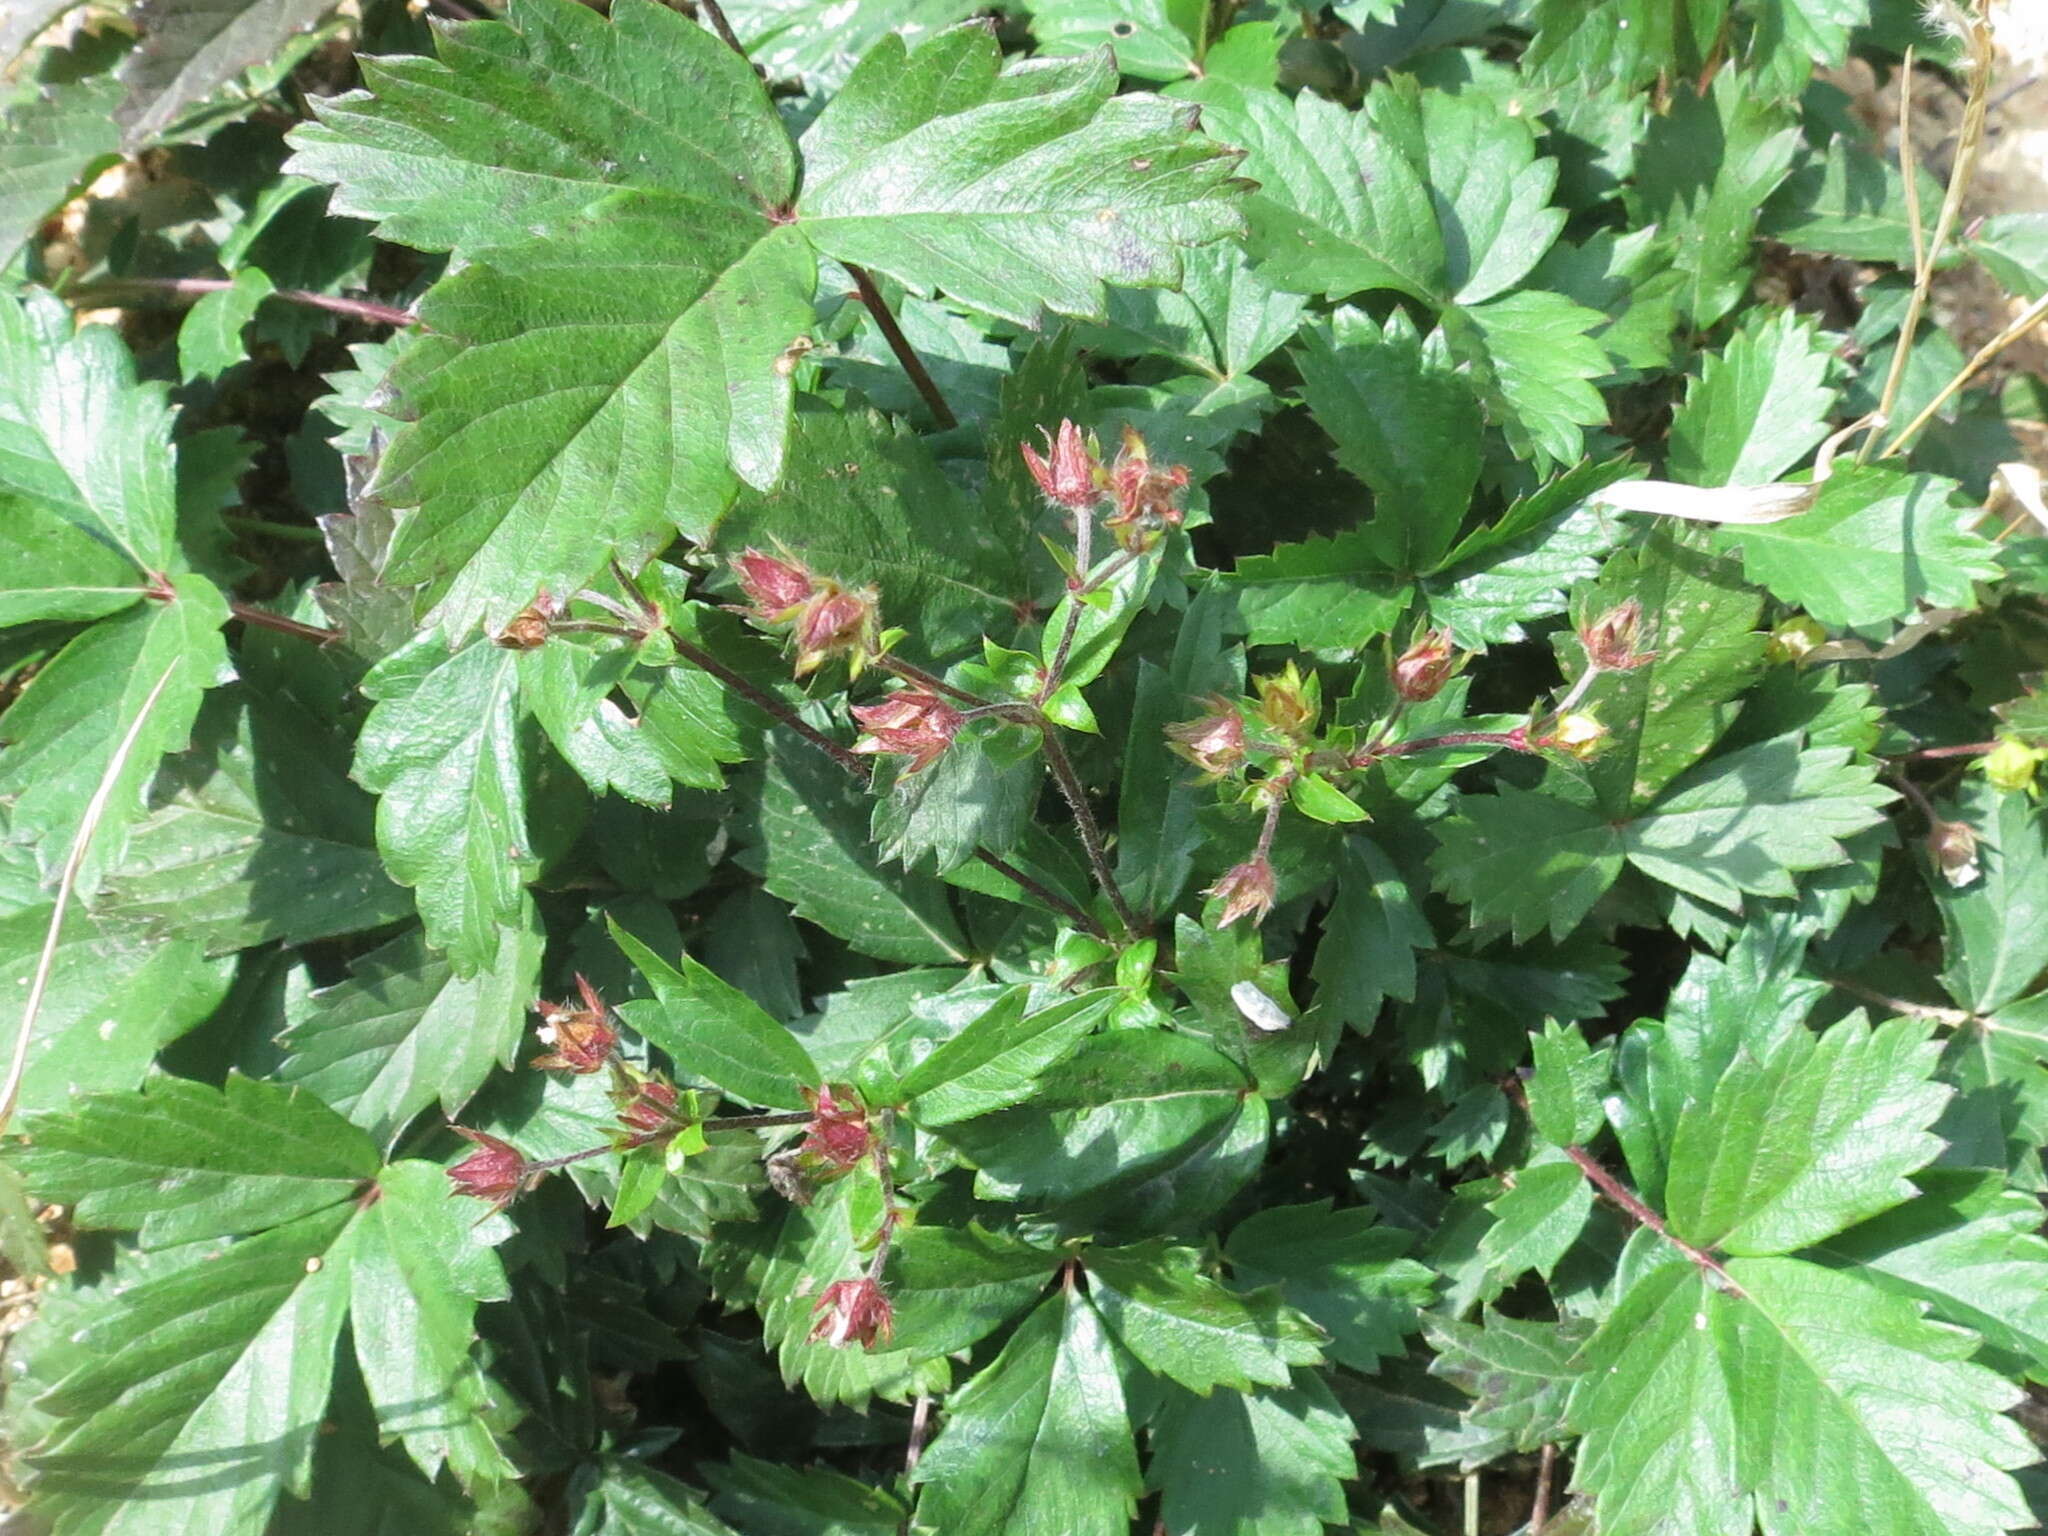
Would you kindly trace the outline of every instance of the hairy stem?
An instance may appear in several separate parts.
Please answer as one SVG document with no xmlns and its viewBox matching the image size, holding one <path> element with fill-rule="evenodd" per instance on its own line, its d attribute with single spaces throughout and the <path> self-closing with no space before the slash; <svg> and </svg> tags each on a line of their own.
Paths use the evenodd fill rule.
<svg viewBox="0 0 2048 1536">
<path fill-rule="evenodd" d="M 698 1122 L 705 1133 L 770 1129 L 808 1124 L 814 1117 L 809 1111 L 799 1112 L 780 1112 L 747 1116 L 722 1117 Z"/>
<path fill-rule="evenodd" d="M 987 850 L 978 848 L 975 855 L 984 865 L 1014 883 L 1024 892 L 1072 922 L 1098 937 L 1106 937 L 1098 923 L 1090 916 L 999 856 Z"/>
<path fill-rule="evenodd" d="M 1041 703 L 1059 688 L 1077 632 L 1082 610 L 1080 595 L 1084 590 L 1091 564 L 1094 518 L 1093 507 L 1077 510 L 1075 531 L 1077 580 L 1070 584 L 1067 615 L 1058 645 L 1037 694 L 1037 702 Z"/>
<path fill-rule="evenodd" d="M 320 645 L 342 638 L 343 630 L 310 625 L 267 611 L 238 599 L 229 599 L 228 606 L 234 616 L 246 623 L 280 633 L 293 635 Z"/>
<path fill-rule="evenodd" d="M 741 696 L 825 754 L 864 785 L 871 779 L 868 765 L 848 748 L 813 727 L 785 702 L 773 696 L 670 628 L 668 634 L 679 655 Z"/>
<path fill-rule="evenodd" d="M 1905 754 L 1909 760 L 1932 760 L 1985 755 L 1995 750 L 1998 744 L 1995 740 L 1917 749 Z"/>
<path fill-rule="evenodd" d="M 614 1147 L 609 1144 L 603 1144 L 551 1159 L 526 1161 L 523 1166 L 522 1175 L 527 1176 L 551 1171 L 615 1151 Z"/>
<path fill-rule="evenodd" d="M 1894 1016 L 1921 1019 L 1947 1027 L 1960 1027 L 1973 1021 L 1975 1016 L 1966 1010 L 1919 1003 L 1889 995 L 1848 978 L 1829 975 L 1821 978 L 1830 986 L 1890 1011 Z"/>
<path fill-rule="evenodd" d="M 193 298 L 234 287 L 229 279 L 124 277 L 81 285 L 66 290 L 63 296 L 74 305 L 89 306 L 98 301 L 117 302 L 123 294 L 134 296 L 156 293 L 178 298 Z M 276 289 L 268 297 L 320 309 L 368 323 L 404 327 L 416 324 L 416 317 L 406 310 L 366 300 L 357 300 L 296 289 Z"/>
<path fill-rule="evenodd" d="M 871 658 L 871 665 L 924 689 L 953 699 L 976 709 L 994 708 L 992 701 L 949 683 L 929 672 L 892 654 L 885 653 Z"/>
<path fill-rule="evenodd" d="M 1135 938 L 1144 930 L 1126 901 L 1108 863 L 1101 831 L 1087 803 L 1085 792 L 1055 729 L 1047 724 L 1042 733 L 1048 766 L 1073 817 L 1089 863 L 1098 885 L 1108 898 L 1127 936 Z"/>
<path fill-rule="evenodd" d="M 951 430 L 959 425 L 958 420 L 901 327 L 870 273 L 864 267 L 851 263 L 842 263 L 856 285 L 861 300 L 875 321 L 890 349 L 931 412 L 935 422 L 941 430 Z"/>
<path fill-rule="evenodd" d="M 702 12 L 719 38 L 735 53 L 743 59 L 748 57 L 746 49 L 735 33 L 717 0 L 696 0 L 696 9 Z"/>
</svg>

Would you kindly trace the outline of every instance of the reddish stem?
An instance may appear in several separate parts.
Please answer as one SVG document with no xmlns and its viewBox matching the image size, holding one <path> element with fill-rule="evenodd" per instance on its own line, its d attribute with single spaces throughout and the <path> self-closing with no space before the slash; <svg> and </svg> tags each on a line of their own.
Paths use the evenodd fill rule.
<svg viewBox="0 0 2048 1536">
<path fill-rule="evenodd" d="M 942 430 L 951 430 L 958 426 L 958 420 L 901 327 L 871 275 L 864 267 L 851 263 L 841 263 L 856 285 L 860 299 L 871 314 L 889 347 L 931 412 L 937 426 Z"/>
<path fill-rule="evenodd" d="M 1905 754 L 1908 759 L 1929 760 L 1986 755 L 1997 748 L 1998 743 L 1994 740 L 1964 744 L 1918 749 Z"/>
<path fill-rule="evenodd" d="M 977 709 L 991 707 L 991 701 L 946 682 L 933 674 L 892 654 L 885 653 L 871 658 L 872 665 L 928 691 L 943 695 Z"/>
<path fill-rule="evenodd" d="M 308 625 L 254 606 L 239 599 L 229 599 L 228 606 L 234 616 L 248 624 L 301 638 L 323 645 L 342 638 L 343 630 Z"/>
<path fill-rule="evenodd" d="M 175 297 L 198 297 L 234 287 L 230 279 L 126 277 L 82 285 L 68 290 L 65 296 L 74 304 L 89 303 L 96 299 L 112 299 L 124 291 L 165 294 Z M 328 311 L 368 323 L 404 327 L 416 324 L 416 317 L 406 310 L 366 300 L 358 300 L 297 289 L 278 289 L 266 296 Z"/>
</svg>

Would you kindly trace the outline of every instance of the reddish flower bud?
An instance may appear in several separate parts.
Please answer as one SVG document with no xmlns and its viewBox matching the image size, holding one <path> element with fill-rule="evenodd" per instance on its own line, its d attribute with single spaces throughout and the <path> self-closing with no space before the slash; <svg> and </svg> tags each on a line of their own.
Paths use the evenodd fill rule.
<svg viewBox="0 0 2048 1536">
<path fill-rule="evenodd" d="M 526 1160 L 517 1148 L 498 1138 L 459 1126 L 452 1126 L 455 1132 L 478 1146 L 479 1150 L 446 1170 L 458 1193 L 487 1201 L 496 1209 L 503 1209 L 525 1187 L 528 1177 Z"/>
<path fill-rule="evenodd" d="M 1261 924 L 1274 904 L 1276 891 L 1275 874 L 1270 861 L 1263 855 L 1258 855 L 1226 871 L 1204 894 L 1223 900 L 1224 906 L 1218 927 L 1227 927 L 1242 917 L 1250 916 L 1254 926 Z"/>
<path fill-rule="evenodd" d="M 1155 467 L 1150 460 L 1148 448 L 1141 436 L 1128 425 L 1124 430 L 1122 448 L 1109 470 L 1110 489 L 1118 510 L 1104 522 L 1111 527 L 1135 524 L 1178 526 L 1185 516 L 1174 500 L 1189 484 L 1189 474 L 1184 466 Z"/>
<path fill-rule="evenodd" d="M 1165 732 L 1173 751 L 1211 775 L 1222 776 L 1242 763 L 1246 754 L 1246 737 L 1243 719 L 1235 704 L 1219 695 L 1204 701 L 1209 708 L 1197 719 L 1167 726 Z"/>
<path fill-rule="evenodd" d="M 1654 661 L 1654 653 L 1636 651 L 1642 610 L 1638 600 L 1631 598 L 1584 626 L 1578 633 L 1590 665 L 1603 671 L 1630 671 Z"/>
<path fill-rule="evenodd" d="M 531 603 L 505 625 L 494 638 L 496 645 L 517 650 L 531 650 L 542 646 L 550 635 L 553 623 L 562 613 L 564 604 L 543 589 Z"/>
<path fill-rule="evenodd" d="M 855 1342 L 870 1350 L 878 1340 L 885 1344 L 893 1337 L 893 1309 L 879 1282 L 866 1276 L 858 1279 L 837 1281 L 827 1286 L 814 1307 L 814 1321 L 809 1337 L 811 1343 L 823 1342 L 838 1349 Z"/>
<path fill-rule="evenodd" d="M 543 1019 L 537 1038 L 552 1049 L 546 1054 L 532 1059 L 530 1066 L 545 1070 L 566 1070 L 580 1075 L 600 1071 L 610 1059 L 618 1037 L 610 1022 L 610 1011 L 589 981 L 579 973 L 575 979 L 582 1000 L 581 1007 L 542 1000 L 533 1005 Z"/>
<path fill-rule="evenodd" d="M 1090 509 L 1100 497 L 1099 473 L 1100 465 L 1088 446 L 1079 427 L 1072 420 L 1062 420 L 1056 436 L 1047 435 L 1048 455 L 1040 455 L 1028 443 L 1020 444 L 1020 452 L 1033 478 L 1049 503 L 1081 513 Z"/>
<path fill-rule="evenodd" d="M 750 547 L 731 563 L 744 593 L 753 606 L 755 617 L 764 623 L 776 623 L 788 618 L 797 607 L 811 597 L 816 585 L 809 571 L 799 563 L 778 559 Z"/>
<path fill-rule="evenodd" d="M 805 1138 L 798 1148 L 799 1155 L 812 1157 L 837 1169 L 848 1169 L 857 1165 L 870 1154 L 873 1142 L 864 1104 L 848 1090 L 845 1099 L 836 1099 L 830 1085 L 815 1091 L 803 1089 L 804 1097 L 814 1110 Z"/>
<path fill-rule="evenodd" d="M 672 1084 L 653 1078 L 628 1079 L 613 1094 L 618 1124 L 626 1134 L 615 1138 L 622 1147 L 640 1146 L 678 1128 L 679 1120 L 676 1111 L 678 1092 Z"/>
<path fill-rule="evenodd" d="M 1434 698 L 1458 671 L 1462 663 L 1454 649 L 1452 633 L 1447 629 L 1431 630 L 1418 637 L 1394 662 L 1391 671 L 1393 686 L 1399 698 L 1412 703 L 1425 702 Z"/>
<path fill-rule="evenodd" d="M 794 633 L 797 651 L 794 669 L 796 676 L 805 676 L 834 655 L 849 654 L 862 658 L 872 645 L 876 624 L 876 595 L 870 590 L 854 591 L 825 582 L 798 612 Z"/>
<path fill-rule="evenodd" d="M 891 694 L 877 704 L 853 707 L 852 714 L 866 732 L 851 749 L 858 754 L 905 755 L 912 759 L 905 772 L 914 773 L 930 765 L 950 744 L 963 720 L 959 713 L 933 692 L 908 687 Z"/>
</svg>

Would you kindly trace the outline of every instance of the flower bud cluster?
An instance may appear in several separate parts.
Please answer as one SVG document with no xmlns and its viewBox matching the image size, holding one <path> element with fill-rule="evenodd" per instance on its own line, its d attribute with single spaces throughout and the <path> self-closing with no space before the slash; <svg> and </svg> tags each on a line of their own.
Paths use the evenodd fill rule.
<svg viewBox="0 0 2048 1536">
<path fill-rule="evenodd" d="M 1120 448 L 1114 460 L 1105 465 L 1093 443 L 1072 420 L 1063 420 L 1056 433 L 1048 434 L 1043 454 L 1029 444 L 1020 444 L 1020 455 L 1047 502 L 1080 517 L 1090 516 L 1105 499 L 1114 508 L 1103 520 L 1126 552 L 1137 553 L 1150 548 L 1166 529 L 1180 526 L 1186 516 L 1178 501 L 1191 482 L 1185 466 L 1156 466 L 1142 435 L 1126 426 Z"/>
<path fill-rule="evenodd" d="M 797 677 L 807 676 L 832 658 L 845 657 L 856 674 L 876 652 L 879 638 L 879 594 L 872 588 L 853 588 L 814 573 L 799 561 L 773 556 L 750 547 L 731 563 L 750 608 L 743 611 L 750 620 L 763 627 L 787 627 Z"/>
</svg>

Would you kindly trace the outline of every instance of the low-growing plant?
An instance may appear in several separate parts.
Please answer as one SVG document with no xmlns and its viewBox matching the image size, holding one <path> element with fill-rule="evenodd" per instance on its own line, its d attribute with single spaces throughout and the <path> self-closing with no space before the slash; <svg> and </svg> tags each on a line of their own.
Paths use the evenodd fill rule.
<svg viewBox="0 0 2048 1536">
<path fill-rule="evenodd" d="M 965 0 L 543 0 L 395 2 L 18 0 L 1 21 L 0 254 L 0 1032 L 7 1468 L 25 1530 L 139 1536 L 329 1532 L 1312 1536 L 1316 1531 L 1953 1536 L 2031 1529 L 2048 1332 L 2048 862 L 2034 775 L 2048 747 L 2043 384 L 2005 364 L 2048 307 L 2048 214 L 1975 211 L 1969 188 L 2000 97 L 1988 0 L 1349 0 L 1317 9 L 1211 0 L 1053 0 L 992 16 Z M 1937 301 L 1954 271 L 2012 301 L 1972 335 Z M 1946 141 L 1912 115 L 1916 80 L 1962 102 Z M 1897 97 L 1905 116 L 1889 149 L 1857 109 Z"/>
</svg>

